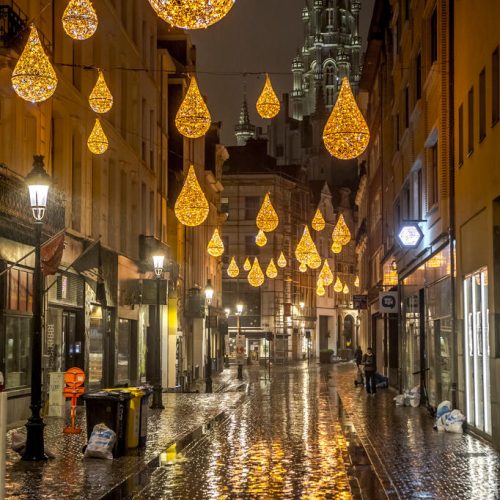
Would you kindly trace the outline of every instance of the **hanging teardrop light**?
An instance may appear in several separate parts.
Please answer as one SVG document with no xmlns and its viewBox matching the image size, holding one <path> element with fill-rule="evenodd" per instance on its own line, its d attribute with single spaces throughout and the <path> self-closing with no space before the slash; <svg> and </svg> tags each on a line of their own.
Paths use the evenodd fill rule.
<svg viewBox="0 0 500 500">
<path fill-rule="evenodd" d="M 320 277 L 317 281 L 317 283 L 316 294 L 321 297 L 325 295 L 325 291 L 324 284 L 323 280 Z"/>
<path fill-rule="evenodd" d="M 16 93 L 23 99 L 30 102 L 42 102 L 52 96 L 56 89 L 58 81 L 57 76 L 42 46 L 36 27 L 31 24 L 31 30 L 25 46 L 16 64 L 12 73 L 11 80 L 12 85 Z"/>
<path fill-rule="evenodd" d="M 343 292 L 344 294 L 348 294 L 349 292 L 349 288 L 347 284 L 348 283 L 346 283 L 343 288 Z"/>
<path fill-rule="evenodd" d="M 203 137 L 209 129 L 211 124 L 211 116 L 207 106 L 200 92 L 195 76 L 192 76 L 189 87 L 183 101 L 176 114 L 175 123 L 178 130 L 183 136 L 193 139 Z"/>
<path fill-rule="evenodd" d="M 227 273 L 229 277 L 234 278 L 236 278 L 239 274 L 239 268 L 237 264 L 234 256 L 233 256 L 227 269 Z"/>
<path fill-rule="evenodd" d="M 254 262 L 251 269 L 248 274 L 247 278 L 250 285 L 254 287 L 260 287 L 264 282 L 265 278 L 259 263 L 257 257 L 255 257 Z"/>
<path fill-rule="evenodd" d="M 305 263 L 301 263 L 299 267 L 299 271 L 303 273 L 307 271 L 307 265 Z"/>
<path fill-rule="evenodd" d="M 70 0 L 62 16 L 62 25 L 67 35 L 76 40 L 84 40 L 90 38 L 96 31 L 98 24 L 98 20 L 96 12 L 93 7 L 91 0 Z"/>
<path fill-rule="evenodd" d="M 326 260 L 325 258 L 324 263 L 319 275 L 319 278 L 321 278 L 325 286 L 329 286 L 333 283 L 334 277 L 330 267 L 327 258 Z"/>
<path fill-rule="evenodd" d="M 317 231 L 322 231 L 325 227 L 326 223 L 321 212 L 320 208 L 319 207 L 316 211 L 311 224 L 313 229 Z"/>
<path fill-rule="evenodd" d="M 220 236 L 219 232 L 217 228 L 215 228 L 212 237 L 207 246 L 207 250 L 210 255 L 216 257 L 220 257 L 224 252 L 224 244 Z"/>
<path fill-rule="evenodd" d="M 351 238 L 351 233 L 345 221 L 343 214 L 340 214 L 332 233 L 332 239 L 342 245 L 346 245 L 350 242 Z"/>
<path fill-rule="evenodd" d="M 197 226 L 203 223 L 206 219 L 209 213 L 209 204 L 199 183 L 193 165 L 190 165 L 184 184 L 178 197 L 175 203 L 174 210 L 177 218 L 184 226 Z"/>
<path fill-rule="evenodd" d="M 98 119 L 97 117 L 94 126 L 89 136 L 87 141 L 88 149 L 93 153 L 97 155 L 103 154 L 107 151 L 109 144 L 108 140 L 101 125 L 99 117 Z"/>
<path fill-rule="evenodd" d="M 279 113 L 280 109 L 280 102 L 272 86 L 269 76 L 266 73 L 266 81 L 264 85 L 263 89 L 257 101 L 256 106 L 257 111 L 259 115 L 263 118 L 270 119 L 274 117 Z"/>
<path fill-rule="evenodd" d="M 354 282 L 354 286 L 357 288 L 359 288 L 360 284 L 360 280 L 358 275 L 356 275 Z"/>
<path fill-rule="evenodd" d="M 89 96 L 89 104 L 93 111 L 97 113 L 104 114 L 111 110 L 113 103 L 113 97 L 108 87 L 104 78 L 103 72 L 99 68 L 98 73 L 98 78 L 94 87 Z"/>
<path fill-rule="evenodd" d="M 286 267 L 287 263 L 287 261 L 284 255 L 283 251 L 281 251 L 280 255 L 277 261 L 278 266 L 282 268 Z"/>
<path fill-rule="evenodd" d="M 321 264 L 321 258 L 318 252 L 315 244 L 311 236 L 307 225 L 306 225 L 302 236 L 297 246 L 295 251 L 295 255 L 298 261 L 307 265 L 313 269 L 317 269 Z"/>
<path fill-rule="evenodd" d="M 335 240 L 332 244 L 331 249 L 334 254 L 339 254 L 342 250 L 342 245 L 336 241 Z"/>
<path fill-rule="evenodd" d="M 249 258 L 247 257 L 244 262 L 243 267 L 243 268 L 245 271 L 249 271 L 250 270 L 252 266 Z"/>
<path fill-rule="evenodd" d="M 235 0 L 148 0 L 159 17 L 173 26 L 183 29 L 200 29 L 205 28 L 216 23 L 225 17 L 234 4 Z"/>
<path fill-rule="evenodd" d="M 337 158 L 347 160 L 353 159 L 361 155 L 368 145 L 370 137 L 368 126 L 357 104 L 351 89 L 348 78 L 344 76 L 336 103 L 326 124 L 323 133 L 324 144 L 331 155 Z"/>
<path fill-rule="evenodd" d="M 278 272 L 273 258 L 271 258 L 271 259 L 266 270 L 266 273 L 267 277 L 272 278 L 276 278 L 276 277 L 278 274 Z"/>
<path fill-rule="evenodd" d="M 342 282 L 341 281 L 339 277 L 337 277 L 334 287 L 334 291 L 337 293 L 338 293 L 342 292 L 343 288 Z"/>
<path fill-rule="evenodd" d="M 279 218 L 271 202 L 270 197 L 269 191 L 265 196 L 261 207 L 257 215 L 256 222 L 257 227 L 261 230 L 265 232 L 269 232 L 273 231 L 278 227 L 279 223 Z"/>
<path fill-rule="evenodd" d="M 255 240 L 257 245 L 260 247 L 262 247 L 266 245 L 267 243 L 267 238 L 265 234 L 262 230 L 259 230 Z"/>
</svg>

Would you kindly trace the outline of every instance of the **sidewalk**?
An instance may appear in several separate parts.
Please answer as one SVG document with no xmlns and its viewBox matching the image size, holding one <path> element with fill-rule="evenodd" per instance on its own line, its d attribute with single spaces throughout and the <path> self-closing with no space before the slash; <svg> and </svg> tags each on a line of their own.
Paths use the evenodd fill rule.
<svg viewBox="0 0 500 500">
<path fill-rule="evenodd" d="M 500 454 L 486 443 L 468 434 L 441 433 L 433 430 L 433 421 L 423 408 L 396 407 L 393 402 L 394 392 L 387 389 L 378 390 L 375 398 L 368 397 L 364 389 L 354 387 L 355 367 L 350 363 L 341 363 L 330 369 L 329 387 L 332 394 L 338 394 L 377 473 L 390 498 L 481 499 L 500 499 Z"/>
<path fill-rule="evenodd" d="M 68 499 L 94 499 L 103 497 L 129 478 L 147 467 L 153 461 L 157 461 L 160 454 L 175 442 L 187 441 L 204 433 L 210 424 L 241 403 L 245 397 L 244 391 L 213 394 L 199 394 L 169 393 L 163 395 L 164 410 L 150 410 L 148 425 L 148 437 L 147 446 L 143 449 L 131 450 L 129 455 L 113 460 L 83 459 L 82 449 L 86 442 L 86 426 L 83 408 L 79 409 L 78 420 L 83 432 L 79 435 L 66 435 L 62 432 L 64 425 L 63 419 L 53 418 L 46 418 L 45 441 L 46 447 L 55 454 L 56 458 L 43 463 L 21 462 L 19 455 L 10 449 L 10 437 L 13 431 L 8 433 L 8 442 L 6 480 L 6 498 L 39 499 L 63 498 Z M 227 369 L 221 376 L 214 377 L 214 382 L 219 387 L 223 387 L 235 372 Z"/>
</svg>

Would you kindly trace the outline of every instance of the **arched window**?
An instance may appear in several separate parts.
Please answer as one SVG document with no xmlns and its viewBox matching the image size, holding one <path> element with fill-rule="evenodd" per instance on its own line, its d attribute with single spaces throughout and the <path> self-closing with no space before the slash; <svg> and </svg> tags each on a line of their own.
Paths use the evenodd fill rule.
<svg viewBox="0 0 500 500">
<path fill-rule="evenodd" d="M 335 81 L 334 69 L 333 65 L 330 64 L 326 66 L 325 71 L 325 82 L 327 86 L 334 85 Z"/>
</svg>

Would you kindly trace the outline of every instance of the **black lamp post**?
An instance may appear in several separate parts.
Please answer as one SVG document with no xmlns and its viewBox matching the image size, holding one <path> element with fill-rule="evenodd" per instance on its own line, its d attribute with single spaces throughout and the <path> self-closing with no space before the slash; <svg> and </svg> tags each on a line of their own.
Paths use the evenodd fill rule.
<svg viewBox="0 0 500 500">
<path fill-rule="evenodd" d="M 211 285 L 211 280 L 209 279 L 205 288 L 204 291 L 207 302 L 208 314 L 208 324 L 207 347 L 207 358 L 205 374 L 206 376 L 206 393 L 212 393 L 212 389 L 211 350 L 211 304 L 213 297 L 214 293 L 214 289 Z"/>
<path fill-rule="evenodd" d="M 238 347 L 238 342 L 241 335 L 241 317 L 243 310 L 243 304 L 239 303 L 236 304 L 237 326 L 237 334 L 238 338 L 236 343 Z M 243 378 L 243 368 L 242 361 L 243 360 L 239 359 L 239 355 L 237 352 L 237 376 L 238 380 L 242 380 Z"/>
<path fill-rule="evenodd" d="M 156 346 L 149 346 L 149 348 L 154 350 L 153 357 L 153 367 L 152 371 L 153 375 L 151 382 L 153 385 L 153 399 L 151 409 L 164 409 L 162 398 L 161 367 L 161 338 L 160 295 L 160 283 L 163 275 L 164 265 L 164 255 L 158 254 L 153 256 L 153 262 L 156 279 Z"/>
<path fill-rule="evenodd" d="M 33 279 L 33 298 L 32 307 L 33 311 L 31 347 L 31 401 L 30 405 L 31 415 L 26 423 L 27 433 L 26 447 L 22 459 L 28 461 L 38 461 L 47 459 L 44 450 L 44 423 L 41 416 L 42 398 L 42 368 L 41 364 L 42 352 L 42 315 L 43 289 L 41 263 L 41 240 L 43 219 L 46 211 L 49 187 L 51 183 L 50 178 L 44 168 L 43 156 L 36 155 L 34 159 L 33 168 L 26 178 L 26 183 L 29 189 L 30 203 L 35 221 L 35 265 Z"/>
</svg>

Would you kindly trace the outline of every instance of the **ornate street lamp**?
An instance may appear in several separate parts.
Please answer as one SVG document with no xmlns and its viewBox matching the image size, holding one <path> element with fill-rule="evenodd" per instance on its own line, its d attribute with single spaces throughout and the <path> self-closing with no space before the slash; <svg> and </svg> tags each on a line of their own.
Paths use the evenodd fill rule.
<svg viewBox="0 0 500 500">
<path fill-rule="evenodd" d="M 152 256 L 156 282 L 156 347 L 148 346 L 153 349 L 152 364 L 152 378 L 151 382 L 153 385 L 153 399 L 151 409 L 164 409 L 162 398 L 161 369 L 161 320 L 160 297 L 160 286 L 163 275 L 164 267 L 164 255 L 156 254 Z"/>
<path fill-rule="evenodd" d="M 46 211 L 50 183 L 50 178 L 44 167 L 43 156 L 37 154 L 34 158 L 33 168 L 26 178 L 26 183 L 29 190 L 30 203 L 35 221 L 35 264 L 33 278 L 33 300 L 32 307 L 33 313 L 31 347 L 31 402 L 30 406 L 31 414 L 26 424 L 27 432 L 26 447 L 22 459 L 28 461 L 38 461 L 47 459 L 44 450 L 44 423 L 40 414 L 42 405 L 42 368 L 41 364 L 42 352 L 42 318 L 43 288 L 41 266 L 41 240 L 43 219 Z"/>
<path fill-rule="evenodd" d="M 212 387 L 211 364 L 211 304 L 214 294 L 214 290 L 211 284 L 211 280 L 208 278 L 207 284 L 204 290 L 205 297 L 207 302 L 208 314 L 208 324 L 207 347 L 207 358 L 205 374 L 206 376 L 206 393 L 212 393 Z"/>
</svg>

